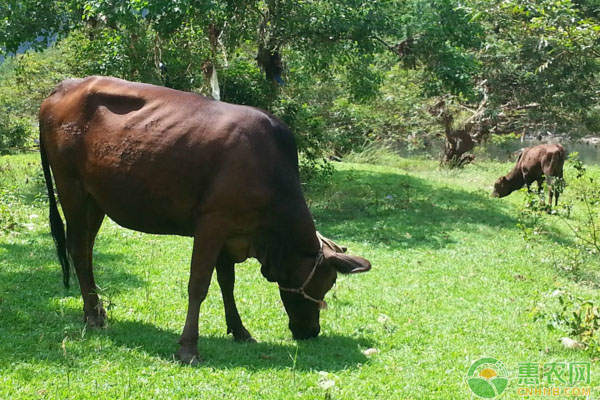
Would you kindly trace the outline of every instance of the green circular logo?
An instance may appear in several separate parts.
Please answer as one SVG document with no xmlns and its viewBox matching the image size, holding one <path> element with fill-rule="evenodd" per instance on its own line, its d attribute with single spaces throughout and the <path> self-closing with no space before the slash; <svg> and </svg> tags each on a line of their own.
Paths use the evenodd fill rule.
<svg viewBox="0 0 600 400">
<path fill-rule="evenodd" d="M 503 363 L 493 358 L 487 357 L 475 361 L 468 370 L 466 380 L 471 391 L 478 397 L 486 399 L 491 399 L 495 398 L 504 392 L 508 385 L 508 373 Z"/>
</svg>

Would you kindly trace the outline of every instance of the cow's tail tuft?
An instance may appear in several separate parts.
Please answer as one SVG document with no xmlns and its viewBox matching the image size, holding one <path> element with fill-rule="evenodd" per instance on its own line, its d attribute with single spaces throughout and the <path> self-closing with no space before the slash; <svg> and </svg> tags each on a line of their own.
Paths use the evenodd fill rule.
<svg viewBox="0 0 600 400">
<path fill-rule="evenodd" d="M 52 175 L 41 135 L 40 136 L 40 147 L 41 161 L 48 194 L 49 204 L 49 217 L 51 232 L 55 245 L 58 257 L 62 267 L 63 275 L 63 281 L 65 288 L 69 289 L 70 271 L 70 263 L 67 255 L 65 231 L 62 219 L 59 213 L 53 187 Z"/>
</svg>

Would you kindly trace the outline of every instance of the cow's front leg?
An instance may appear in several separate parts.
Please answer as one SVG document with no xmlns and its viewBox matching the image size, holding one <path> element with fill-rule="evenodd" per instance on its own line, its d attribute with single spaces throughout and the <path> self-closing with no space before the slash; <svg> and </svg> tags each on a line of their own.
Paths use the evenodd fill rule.
<svg viewBox="0 0 600 400">
<path fill-rule="evenodd" d="M 257 342 L 243 325 L 237 308 L 234 296 L 234 290 L 235 276 L 234 263 L 226 253 L 222 251 L 217 263 L 217 277 L 219 285 L 221 289 L 225 311 L 225 315 L 227 327 L 227 333 L 231 333 L 236 341 L 245 342 Z"/>
<path fill-rule="evenodd" d="M 201 361 L 197 348 L 198 334 L 198 323 L 200 306 L 207 294 L 215 265 L 223 243 L 222 236 L 217 231 L 219 227 L 212 224 L 204 224 L 201 229 L 197 231 L 194 240 L 190 277 L 188 287 L 188 309 L 184 329 L 179 341 L 180 347 L 176 355 L 184 364 L 196 364 Z"/>
</svg>

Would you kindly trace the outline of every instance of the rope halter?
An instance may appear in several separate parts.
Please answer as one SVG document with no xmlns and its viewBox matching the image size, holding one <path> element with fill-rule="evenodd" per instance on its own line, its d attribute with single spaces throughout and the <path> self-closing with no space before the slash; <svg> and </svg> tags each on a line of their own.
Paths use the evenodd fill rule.
<svg viewBox="0 0 600 400">
<path fill-rule="evenodd" d="M 317 237 L 319 241 L 319 250 L 315 258 L 314 266 L 304 282 L 299 288 L 286 288 L 279 285 L 279 290 L 299 294 L 304 298 L 317 304 L 320 310 L 327 308 L 327 304 L 324 300 L 320 300 L 310 296 L 305 292 L 305 288 L 309 283 L 313 277 L 315 273 L 317 268 L 322 262 L 324 257 L 323 252 L 323 242 L 320 235 L 317 231 Z"/>
</svg>

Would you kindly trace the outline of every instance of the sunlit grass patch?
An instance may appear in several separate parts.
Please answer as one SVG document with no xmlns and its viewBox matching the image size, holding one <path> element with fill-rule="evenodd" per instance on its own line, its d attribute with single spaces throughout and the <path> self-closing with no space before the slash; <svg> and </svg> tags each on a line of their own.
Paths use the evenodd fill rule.
<svg viewBox="0 0 600 400">
<path fill-rule="evenodd" d="M 592 261 L 578 267 L 589 275 L 569 273 L 563 264 L 574 241 L 558 217 L 544 215 L 545 233 L 534 241 L 526 241 L 517 225 L 525 194 L 520 191 L 502 200 L 488 197 L 492 182 L 511 168 L 509 163 L 478 163 L 450 172 L 438 168 L 437 161 L 390 158 L 384 166 L 354 163 L 334 163 L 335 171 L 327 181 L 314 180 L 305 191 L 319 231 L 373 262 L 373 270 L 363 275 L 341 277 L 326 299 L 330 308 L 322 313 L 322 335 L 317 340 L 293 342 L 276 286 L 262 278 L 256 260 L 237 265 L 236 296 L 242 319 L 259 344 L 236 344 L 226 333 L 222 302 L 217 283 L 213 282 L 201 310 L 199 351 L 206 361 L 197 368 L 181 366 L 172 358 L 185 319 L 191 238 L 146 235 L 121 228 L 107 218 L 100 232 L 94 252 L 95 271 L 109 318 L 107 330 L 86 330 L 83 324 L 82 302 L 77 286 L 66 292 L 62 287 L 61 272 L 48 231 L 45 202 L 36 154 L 0 158 L 0 188 L 8 188 L 16 224 L 0 232 L 0 398 L 96 399 L 201 398 L 336 398 L 454 399 L 471 397 L 464 379 L 471 362 L 483 356 L 495 356 L 514 372 L 521 361 L 590 360 L 589 353 L 564 349 L 558 340 L 563 334 L 547 330 L 544 321 L 533 321 L 536 305 L 547 300 L 547 294 L 559 288 L 598 301 L 597 288 L 591 283 L 600 266 Z M 511 385 L 502 398 L 519 398 Z M 566 203 L 575 196 L 568 186 L 563 198 Z M 592 377 L 598 372 L 594 362 Z"/>
</svg>

